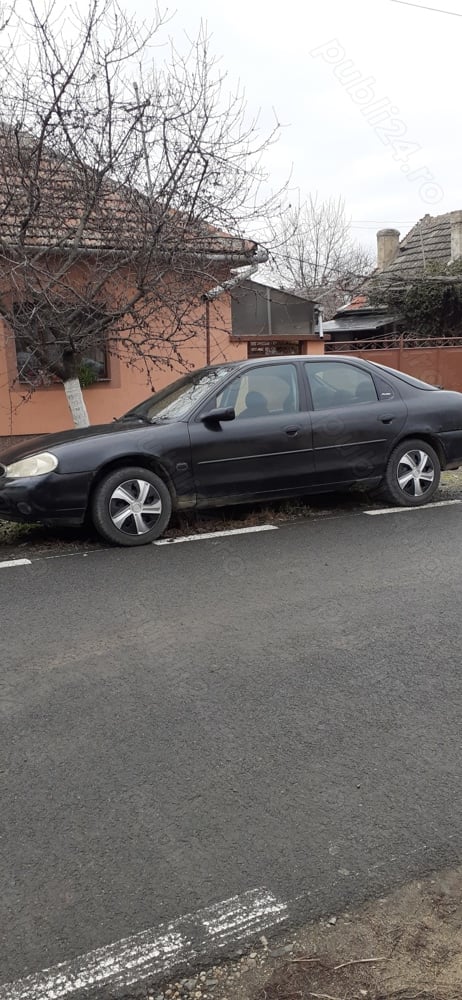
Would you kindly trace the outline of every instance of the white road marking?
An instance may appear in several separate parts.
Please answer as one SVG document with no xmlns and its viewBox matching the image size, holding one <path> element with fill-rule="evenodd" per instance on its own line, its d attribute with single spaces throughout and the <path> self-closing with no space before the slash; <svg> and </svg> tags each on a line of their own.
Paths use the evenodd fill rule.
<svg viewBox="0 0 462 1000">
<path fill-rule="evenodd" d="M 283 923 L 288 917 L 288 908 L 265 889 L 255 889 L 203 909 L 197 912 L 147 930 L 74 959 L 11 983 L 0 986 L 0 1000 L 61 1000 L 85 991 L 85 996 L 97 996 L 100 990 L 104 990 L 104 996 L 113 995 L 145 980 L 162 977 L 167 979 L 178 967 L 207 958 L 230 944 L 242 944 L 273 926 Z"/>
<path fill-rule="evenodd" d="M 162 539 L 154 542 L 154 545 L 162 546 L 194 541 L 212 539 L 229 536 L 243 534 L 274 530 L 278 530 L 278 525 L 266 524 L 255 526 L 211 532 L 207 532 L 173 538 Z"/>
<path fill-rule="evenodd" d="M 14 560 L 9 560 L 0 562 L 0 568 L 10 568 L 18 566 L 31 565 L 31 559 L 16 559 Z"/>
<path fill-rule="evenodd" d="M 431 509 L 436 507 L 440 507 L 457 504 L 460 504 L 462 501 L 458 499 L 454 499 L 452 500 L 440 501 L 416 507 L 398 507 L 392 508 L 392 507 L 381 509 L 363 511 L 363 513 L 372 516 L 405 512 L 413 512 Z"/>
</svg>

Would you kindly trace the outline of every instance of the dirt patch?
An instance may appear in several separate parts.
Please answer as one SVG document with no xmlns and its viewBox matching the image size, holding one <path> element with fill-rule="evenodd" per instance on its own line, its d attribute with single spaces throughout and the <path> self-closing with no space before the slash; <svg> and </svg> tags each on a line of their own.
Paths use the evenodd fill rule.
<svg viewBox="0 0 462 1000">
<path fill-rule="evenodd" d="M 453 471 L 443 472 L 441 478 L 441 487 L 442 499 L 447 499 L 451 497 L 458 498 L 462 498 L 462 468 Z"/>
<path fill-rule="evenodd" d="M 8 559 L 16 556 L 35 555 L 40 555 L 49 551 L 53 553 L 61 551 L 65 552 L 87 550 L 93 548 L 101 548 L 103 543 L 98 538 L 95 533 L 88 530 L 73 528 L 51 529 L 38 524 L 30 525 L 0 521 L 0 561 L 2 558 Z"/>
<path fill-rule="evenodd" d="M 269 942 L 263 936 L 259 945 L 236 961 L 200 971 L 192 979 L 173 982 L 147 991 L 147 997 L 159 1000 L 187 997 L 217 1000 L 462 1000 L 462 867 L 422 881 L 416 881 L 385 897 L 339 915 L 332 915 Z"/>
<path fill-rule="evenodd" d="M 281 1000 L 290 996 L 305 1000 L 322 995 L 338 998 L 389 998 L 453 996 L 462 997 L 462 870 L 447 874 L 439 880 L 413 884 L 387 898 L 339 919 L 334 926 L 322 924 L 308 930 L 300 938 L 300 949 L 289 962 L 273 971 L 272 976 L 256 994 L 259 1000 Z"/>
</svg>

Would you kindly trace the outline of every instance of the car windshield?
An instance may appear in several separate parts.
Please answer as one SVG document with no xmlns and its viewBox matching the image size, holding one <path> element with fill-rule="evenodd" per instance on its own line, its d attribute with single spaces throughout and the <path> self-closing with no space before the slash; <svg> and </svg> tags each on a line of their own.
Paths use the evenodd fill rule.
<svg viewBox="0 0 462 1000">
<path fill-rule="evenodd" d="M 219 386 L 230 373 L 232 366 L 223 366 L 199 370 L 185 376 L 156 393 L 120 418 L 122 420 L 134 420 L 139 419 L 150 423 L 181 420 L 187 417 L 192 409 L 205 398 L 215 388 Z"/>
</svg>

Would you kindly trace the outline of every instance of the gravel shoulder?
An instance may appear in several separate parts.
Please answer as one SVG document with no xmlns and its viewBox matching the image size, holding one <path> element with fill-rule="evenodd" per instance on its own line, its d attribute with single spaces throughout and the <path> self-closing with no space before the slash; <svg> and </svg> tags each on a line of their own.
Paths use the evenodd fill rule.
<svg viewBox="0 0 462 1000">
<path fill-rule="evenodd" d="M 291 501 L 276 502 L 270 505 L 245 505 L 217 510 L 185 513 L 177 516 L 164 537 L 173 537 L 185 534 L 191 534 L 270 523 L 277 524 L 357 512 L 362 509 L 385 506 L 383 500 L 365 493 L 345 493 L 318 495 Z M 37 525 L 19 525 L 0 521 L 0 560 L 29 555 L 36 556 L 48 553 L 80 551 L 105 547 L 92 529 L 52 529 Z M 462 469 L 443 473 L 439 493 L 436 500 L 462 499 Z"/>
<path fill-rule="evenodd" d="M 456 868 L 421 881 L 412 882 L 388 896 L 341 914 L 328 915 L 322 920 L 307 925 L 292 935 L 286 935 L 269 942 L 262 936 L 258 947 L 235 961 L 201 970 L 193 977 L 164 984 L 145 993 L 146 1000 L 178 1000 L 183 997 L 198 1000 L 322 1000 L 382 1000 L 394 998 L 401 1000 L 459 1000 L 462 996 L 462 868 Z"/>
</svg>

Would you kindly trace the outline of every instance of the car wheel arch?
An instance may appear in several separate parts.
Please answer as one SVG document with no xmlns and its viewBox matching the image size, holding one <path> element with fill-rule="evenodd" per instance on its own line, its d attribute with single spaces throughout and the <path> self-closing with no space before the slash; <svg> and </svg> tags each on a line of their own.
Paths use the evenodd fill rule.
<svg viewBox="0 0 462 1000">
<path fill-rule="evenodd" d="M 159 476 L 163 481 L 169 490 L 174 508 L 176 505 L 176 493 L 174 485 L 165 467 L 157 458 L 148 456 L 143 454 L 132 453 L 118 457 L 106 462 L 98 468 L 92 480 L 91 487 L 88 498 L 87 513 L 90 509 L 93 495 L 97 487 L 106 476 L 120 468 L 121 469 L 132 466 L 143 467 Z"/>
<path fill-rule="evenodd" d="M 388 458 L 396 448 L 406 442 L 418 438 L 432 447 L 436 453 L 440 462 L 441 469 L 444 470 L 447 463 L 446 455 L 443 447 L 438 437 L 430 432 L 423 432 L 417 431 L 413 432 L 407 431 L 394 441 L 390 448 Z"/>
</svg>

